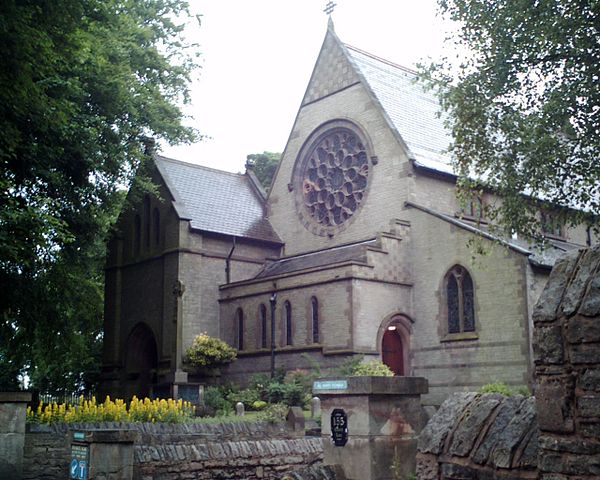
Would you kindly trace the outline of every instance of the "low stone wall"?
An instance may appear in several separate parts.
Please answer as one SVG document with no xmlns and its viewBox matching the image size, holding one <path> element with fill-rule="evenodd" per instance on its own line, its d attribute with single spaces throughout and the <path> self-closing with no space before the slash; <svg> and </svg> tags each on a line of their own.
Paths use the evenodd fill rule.
<svg viewBox="0 0 600 480">
<path fill-rule="evenodd" d="M 448 398 L 428 423 L 419 438 L 417 460 L 417 476 L 419 480 L 512 479 L 533 479 L 537 477 L 538 433 L 535 410 L 535 399 L 521 396 L 507 397 L 497 394 L 457 393 Z"/>
<path fill-rule="evenodd" d="M 70 441 L 73 431 L 109 430 L 125 430 L 133 432 L 136 438 L 134 445 L 134 479 L 147 479 L 159 478 L 167 480 L 188 478 L 203 479 L 279 479 L 286 473 L 304 469 L 311 472 L 312 478 L 333 478 L 330 471 L 322 468 L 322 443 L 319 437 L 294 436 L 285 426 L 262 423 L 196 424 L 126 424 L 107 422 L 106 423 L 84 424 L 30 425 L 25 438 L 24 479 L 69 479 Z"/>
</svg>

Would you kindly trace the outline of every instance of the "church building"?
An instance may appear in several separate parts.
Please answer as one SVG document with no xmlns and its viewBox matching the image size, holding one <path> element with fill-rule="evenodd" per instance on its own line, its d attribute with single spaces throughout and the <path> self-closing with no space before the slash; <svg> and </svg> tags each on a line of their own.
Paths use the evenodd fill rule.
<svg viewBox="0 0 600 480">
<path fill-rule="evenodd" d="M 238 349 L 238 359 L 221 371 L 221 380 L 244 383 L 252 374 L 270 372 L 272 339 L 276 369 L 308 368 L 317 361 L 323 370 L 334 368 L 356 355 L 384 361 L 396 374 L 427 377 L 430 393 L 423 398 L 426 404 L 438 406 L 451 391 L 475 390 L 495 380 L 517 387 L 530 384 L 532 376 L 531 312 L 556 257 L 564 252 L 593 242 L 585 227 L 552 229 L 546 233 L 551 247 L 540 253 L 517 239 L 499 242 L 487 229 L 482 206 L 496 199 L 489 191 L 462 206 L 456 197 L 456 182 L 446 150 L 451 139 L 437 113 L 440 105 L 432 93 L 424 91 L 415 72 L 340 42 L 330 24 L 271 187 L 267 195 L 249 167 L 244 175 L 230 173 L 155 155 L 153 175 L 159 194 L 145 197 L 136 208 L 121 213 L 118 235 L 110 242 L 106 276 L 103 392 L 121 397 L 150 395 L 194 398 L 205 379 L 185 365 L 185 352 L 197 334 L 205 333 L 222 339 Z M 474 255 L 473 241 L 485 250 L 485 255 Z"/>
</svg>

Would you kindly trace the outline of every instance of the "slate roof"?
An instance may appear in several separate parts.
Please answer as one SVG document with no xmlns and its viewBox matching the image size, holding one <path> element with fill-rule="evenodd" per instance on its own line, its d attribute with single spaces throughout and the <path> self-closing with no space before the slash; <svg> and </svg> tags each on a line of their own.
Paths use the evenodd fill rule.
<svg viewBox="0 0 600 480">
<path fill-rule="evenodd" d="M 377 240 L 370 240 L 354 244 L 341 246 L 325 250 L 290 257 L 270 262 L 259 272 L 255 278 L 264 278 L 282 274 L 286 274 L 310 268 L 331 265 L 350 261 L 354 261 L 366 263 L 366 247 L 376 247 L 378 244 Z"/>
<path fill-rule="evenodd" d="M 484 228 L 465 221 L 450 215 L 445 214 L 412 202 L 405 202 L 405 206 L 415 208 L 426 213 L 434 216 L 461 228 L 493 241 L 498 241 L 515 251 L 527 256 L 530 263 L 535 266 L 547 268 L 552 268 L 554 264 L 564 253 L 575 249 L 582 248 L 582 246 L 563 241 L 548 239 L 547 245 L 545 249 L 538 248 L 521 239 L 503 238 L 491 233 Z"/>
<path fill-rule="evenodd" d="M 344 45 L 350 60 L 388 117 L 391 125 L 404 141 L 409 151 L 409 157 L 422 166 L 446 173 L 454 173 L 447 150 L 451 142 L 451 137 L 444 125 L 444 120 L 438 114 L 441 110 L 438 100 L 432 91 L 425 91 L 415 72 L 348 45 Z"/>
<path fill-rule="evenodd" d="M 264 214 L 264 203 L 247 175 L 227 172 L 184 162 L 156 155 L 154 161 L 174 199 L 174 206 L 180 218 L 189 220 L 193 229 L 278 243 L 282 243 Z"/>
</svg>

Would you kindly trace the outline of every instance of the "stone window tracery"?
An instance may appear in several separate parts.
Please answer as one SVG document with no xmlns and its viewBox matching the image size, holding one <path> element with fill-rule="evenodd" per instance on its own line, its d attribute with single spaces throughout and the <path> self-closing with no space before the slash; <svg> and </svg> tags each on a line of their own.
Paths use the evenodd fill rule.
<svg viewBox="0 0 600 480">
<path fill-rule="evenodd" d="M 457 265 L 450 270 L 446 276 L 447 323 L 447 333 L 452 334 L 467 332 L 475 332 L 474 300 L 474 292 L 473 283 L 471 277 L 465 268 Z"/>
<path fill-rule="evenodd" d="M 305 227 L 320 235 L 331 234 L 347 225 L 348 221 L 356 214 L 364 202 L 372 173 L 372 166 L 375 160 L 371 155 L 369 143 L 356 125 L 346 120 L 337 120 L 318 128 L 309 138 L 300 153 L 294 172 L 293 188 L 297 188 L 296 204 Z"/>
</svg>

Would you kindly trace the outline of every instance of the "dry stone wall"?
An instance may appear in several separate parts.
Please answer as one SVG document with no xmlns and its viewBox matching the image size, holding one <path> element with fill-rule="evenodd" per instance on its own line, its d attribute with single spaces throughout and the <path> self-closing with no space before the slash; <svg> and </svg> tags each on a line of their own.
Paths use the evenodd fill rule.
<svg viewBox="0 0 600 480">
<path fill-rule="evenodd" d="M 417 459 L 417 475 L 419 480 L 516 479 L 536 478 L 537 472 L 538 437 L 535 416 L 535 399 L 521 396 L 508 397 L 498 394 L 456 393 L 449 397 L 441 406 L 422 432 L 419 439 Z"/>
<path fill-rule="evenodd" d="M 126 424 L 107 422 L 92 424 L 80 424 L 30 425 L 26 435 L 23 478 L 44 480 L 69 478 L 68 468 L 70 459 L 70 439 L 74 431 L 105 430 L 132 430 L 136 439 L 134 445 L 134 479 L 147 480 L 158 478 L 165 480 L 186 479 L 278 479 L 287 474 L 292 475 L 294 479 L 332 479 L 335 475 L 331 469 L 322 466 L 322 445 L 320 437 L 295 437 L 285 426 L 262 423 L 235 423 L 211 425 L 203 424 Z"/>
<path fill-rule="evenodd" d="M 540 432 L 540 476 L 541 480 L 600 479 L 600 244 L 590 249 L 576 251 L 567 255 L 555 265 L 546 287 L 534 310 L 534 350 L 535 368 L 538 384 L 536 399 Z"/>
</svg>

